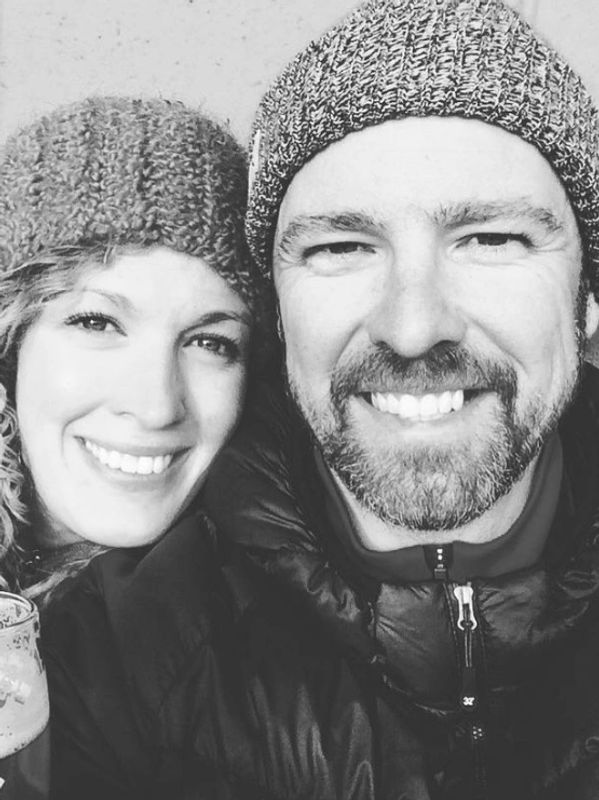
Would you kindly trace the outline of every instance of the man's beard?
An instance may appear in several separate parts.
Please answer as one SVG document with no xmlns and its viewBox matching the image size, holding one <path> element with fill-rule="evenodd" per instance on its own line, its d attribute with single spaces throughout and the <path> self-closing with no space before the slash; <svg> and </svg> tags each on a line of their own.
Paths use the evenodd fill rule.
<svg viewBox="0 0 599 800">
<path fill-rule="evenodd" d="M 418 359 L 404 359 L 385 344 L 379 344 L 367 352 L 338 366 L 331 377 L 330 400 L 327 409 L 317 408 L 308 401 L 290 376 L 289 385 L 293 397 L 320 444 L 325 460 L 363 507 L 387 524 L 425 531 L 450 530 L 464 525 L 479 517 L 508 492 L 523 474 L 553 431 L 574 394 L 582 360 L 583 348 L 579 329 L 577 333 L 579 363 L 571 378 L 549 405 L 543 397 L 531 397 L 526 408 L 517 410 L 518 385 L 515 370 L 509 365 L 480 357 L 457 345 L 440 344 Z M 449 386 L 466 388 L 470 392 L 494 393 L 497 403 L 487 428 L 460 442 L 405 444 L 372 445 L 352 421 L 350 401 L 371 391 L 394 390 L 417 395 L 442 392 Z"/>
</svg>

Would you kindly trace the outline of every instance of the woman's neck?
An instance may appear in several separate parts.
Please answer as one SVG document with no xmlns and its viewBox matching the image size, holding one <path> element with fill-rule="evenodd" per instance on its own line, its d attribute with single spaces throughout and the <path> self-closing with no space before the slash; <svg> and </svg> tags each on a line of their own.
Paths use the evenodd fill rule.
<svg viewBox="0 0 599 800">
<path fill-rule="evenodd" d="M 53 550 L 71 544 L 76 544 L 82 542 L 82 538 L 66 527 L 58 524 L 52 519 L 46 509 L 38 502 L 32 505 L 31 514 L 31 526 L 33 543 L 37 547 L 43 550 Z"/>
</svg>

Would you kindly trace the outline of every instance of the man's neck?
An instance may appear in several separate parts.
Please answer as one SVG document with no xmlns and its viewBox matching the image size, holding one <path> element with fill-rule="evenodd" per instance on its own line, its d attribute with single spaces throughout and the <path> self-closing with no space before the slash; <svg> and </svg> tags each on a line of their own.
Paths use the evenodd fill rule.
<svg viewBox="0 0 599 800">
<path fill-rule="evenodd" d="M 530 492 L 538 457 L 528 467 L 523 475 L 507 494 L 502 497 L 487 511 L 479 517 L 463 526 L 448 530 L 422 531 L 385 523 L 361 505 L 333 471 L 333 476 L 340 488 L 354 520 L 356 529 L 364 546 L 370 550 L 382 552 L 418 545 L 443 544 L 458 541 L 473 543 L 482 543 L 491 541 L 506 533 L 522 512 Z"/>
</svg>

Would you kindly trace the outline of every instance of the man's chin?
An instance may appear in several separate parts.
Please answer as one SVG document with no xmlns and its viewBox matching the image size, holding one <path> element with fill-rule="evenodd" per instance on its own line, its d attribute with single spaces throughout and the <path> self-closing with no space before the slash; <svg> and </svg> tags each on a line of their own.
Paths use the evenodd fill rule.
<svg viewBox="0 0 599 800">
<path fill-rule="evenodd" d="M 297 405 L 321 446 L 325 460 L 363 507 L 387 524 L 422 531 L 452 530 L 465 525 L 481 516 L 512 488 L 538 453 L 564 408 L 565 395 L 549 407 L 540 401 L 518 410 L 497 391 L 480 391 L 457 411 L 429 420 L 399 420 L 400 415 L 382 412 L 360 394 L 333 397 L 333 402 L 319 408 L 303 402 L 300 393 L 294 393 Z"/>
<path fill-rule="evenodd" d="M 540 441 L 534 436 L 524 436 L 507 424 L 497 420 L 487 426 L 483 437 L 479 429 L 459 438 L 450 435 L 443 442 L 431 437 L 401 437 L 399 445 L 391 436 L 384 442 L 376 441 L 361 427 L 357 430 L 350 428 L 323 438 L 321 443 L 325 459 L 362 506 L 386 524 L 424 531 L 452 530 L 475 520 L 488 510 L 511 489 L 540 449 Z"/>
<path fill-rule="evenodd" d="M 421 531 L 451 530 L 467 524 L 483 514 L 509 489 L 508 481 L 485 480 L 479 467 L 472 457 L 456 451 L 424 454 L 419 447 L 411 453 L 402 453 L 400 457 L 388 457 L 375 463 L 365 451 L 347 452 L 334 458 L 333 468 L 348 489 L 365 509 L 387 524 Z"/>
<path fill-rule="evenodd" d="M 501 492 L 488 493 L 483 497 L 479 494 L 475 502 L 471 502 L 467 493 L 451 485 L 427 487 L 421 484 L 420 492 L 408 489 L 411 495 L 409 501 L 403 501 L 394 496 L 377 494 L 373 495 L 363 483 L 357 483 L 354 476 L 340 475 L 341 479 L 363 509 L 386 525 L 418 532 L 435 532 L 456 530 L 478 519 L 500 499 Z M 404 491 L 400 488 L 398 493 Z"/>
</svg>

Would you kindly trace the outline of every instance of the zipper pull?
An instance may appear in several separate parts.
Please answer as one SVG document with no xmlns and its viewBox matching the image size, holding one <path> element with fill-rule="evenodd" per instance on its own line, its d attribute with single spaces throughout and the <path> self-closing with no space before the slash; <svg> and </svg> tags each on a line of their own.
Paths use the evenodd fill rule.
<svg viewBox="0 0 599 800">
<path fill-rule="evenodd" d="M 477 706 L 478 700 L 476 682 L 476 671 L 473 661 L 472 633 L 479 626 L 474 612 L 473 595 L 473 589 L 470 583 L 456 586 L 453 591 L 458 603 L 458 615 L 457 626 L 459 630 L 463 632 L 464 661 L 462 677 L 462 686 L 460 696 L 460 704 L 464 710 L 473 711 Z"/>
<path fill-rule="evenodd" d="M 473 598 L 473 589 L 470 583 L 463 585 L 459 585 L 454 588 L 454 595 L 458 602 L 458 607 L 459 611 L 457 625 L 462 632 L 468 629 L 472 631 L 479 627 L 474 613 Z"/>
</svg>

